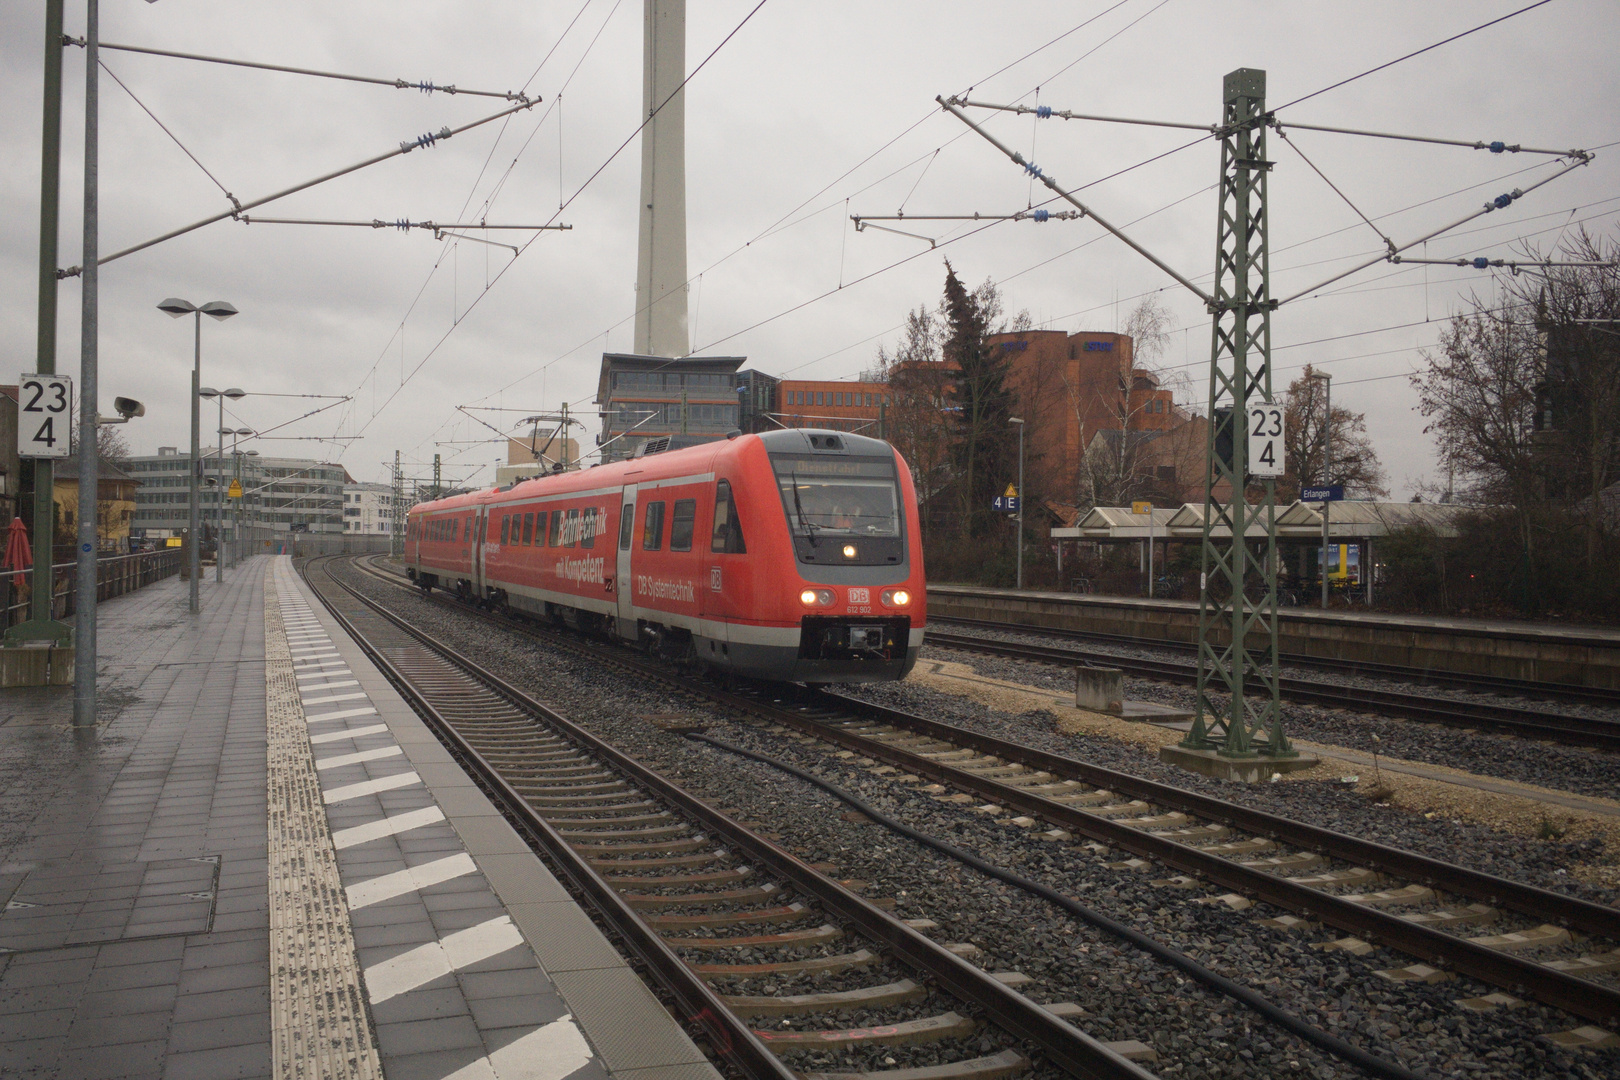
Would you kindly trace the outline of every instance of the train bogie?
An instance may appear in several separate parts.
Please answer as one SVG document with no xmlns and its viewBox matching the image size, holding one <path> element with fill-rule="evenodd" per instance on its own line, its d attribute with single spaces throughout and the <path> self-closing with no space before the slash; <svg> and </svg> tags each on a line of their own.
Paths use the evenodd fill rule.
<svg viewBox="0 0 1620 1080">
<path fill-rule="evenodd" d="M 909 471 L 890 445 L 879 440 L 835 432 L 783 430 L 636 458 L 417 506 L 410 511 L 406 543 L 407 570 L 419 584 L 637 644 L 666 656 L 749 677 L 810 682 L 870 682 L 903 678 L 915 662 L 925 628 L 924 580 L 915 501 Z"/>
</svg>

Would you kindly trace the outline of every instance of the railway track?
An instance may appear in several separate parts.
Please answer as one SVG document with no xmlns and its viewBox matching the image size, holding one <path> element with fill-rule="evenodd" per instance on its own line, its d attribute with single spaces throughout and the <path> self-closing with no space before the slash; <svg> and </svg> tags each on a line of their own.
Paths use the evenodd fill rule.
<svg viewBox="0 0 1620 1080">
<path fill-rule="evenodd" d="M 1620 1025 L 1620 992 L 1612 978 L 1620 969 L 1620 911 L 976 732 L 824 691 L 784 696 L 780 686 L 754 693 L 718 690 L 620 649 L 602 650 L 580 640 L 491 615 L 504 627 L 638 671 L 859 755 L 869 765 L 889 768 L 904 782 L 935 782 L 940 799 L 978 804 L 985 813 L 1019 812 L 1015 822 L 1058 841 L 1084 839 L 1134 856 L 1115 864 L 1122 872 L 1151 872 L 1156 865 L 1179 872 L 1163 884 L 1192 888 L 1202 882 L 1232 891 L 1212 900 L 1235 908 L 1259 900 L 1294 914 L 1273 926 L 1279 932 L 1297 932 L 1318 924 L 1351 935 L 1321 944 L 1360 956 L 1381 944 L 1411 956 L 1417 963 L 1380 974 L 1394 981 L 1442 981 L 1461 974 L 1609 1027 Z M 371 571 L 399 586 L 402 577 Z"/>
<path fill-rule="evenodd" d="M 860 883 L 838 881 L 602 741 L 471 660 L 432 640 L 330 574 L 328 559 L 305 565 L 306 578 L 328 608 L 422 715 L 505 813 L 613 931 L 720 1056 L 746 1076 L 786 1080 L 800 1076 L 783 1062 L 810 1051 L 934 1044 L 945 1047 L 948 1062 L 904 1070 L 905 1080 L 992 1080 L 1030 1070 L 1033 1058 L 1079 1077 L 1148 1080 L 1152 1075 L 1066 1022 L 1077 1010 L 1065 1004 L 1038 1005 L 1009 986 L 1025 981 L 1018 973 L 987 973 L 966 960 L 974 947 L 942 945 L 925 936 L 926 920 L 902 921 L 859 893 Z M 726 994 L 726 983 L 763 977 L 810 993 Z M 853 1012 L 878 1020 L 847 1027 L 837 1017 Z M 977 1049 L 987 1032 L 1002 1048 L 987 1055 Z M 844 988 L 816 991 L 828 978 Z"/>
<path fill-rule="evenodd" d="M 1432 669 L 1284 652 L 1278 659 L 1286 666 L 1469 691 L 1476 693 L 1521 697 L 1531 700 L 1562 701 L 1620 707 L 1620 690 Z M 1076 640 L 1196 656 L 1197 646 L 1189 643 L 1141 638 L 1125 635 L 929 614 L 929 626 L 948 625 L 1006 633 L 1015 633 Z M 930 629 L 929 639 L 937 638 L 937 630 Z"/>
<path fill-rule="evenodd" d="M 1611 750 L 1620 750 L 1620 723 L 1496 704 L 1283 677 L 1278 680 L 1282 697 L 1287 700 L 1335 709 L 1348 709 L 1457 727 Z M 1064 666 L 1103 666 L 1117 668 L 1131 676 L 1195 686 L 1198 672 L 1192 664 L 949 633 L 930 629 L 926 641 L 936 647 Z"/>
</svg>

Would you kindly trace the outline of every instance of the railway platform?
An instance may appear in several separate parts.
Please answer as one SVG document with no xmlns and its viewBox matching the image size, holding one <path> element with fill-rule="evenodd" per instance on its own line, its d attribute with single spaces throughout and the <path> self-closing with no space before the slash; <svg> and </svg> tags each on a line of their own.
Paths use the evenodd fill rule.
<svg viewBox="0 0 1620 1080">
<path fill-rule="evenodd" d="M 187 614 L 185 584 L 175 578 L 101 606 L 101 713 L 95 732 L 74 731 L 69 687 L 25 688 L 0 696 L 0 1076 L 43 1078 L 333 1076 L 478 1080 L 593 1080 L 608 1076 L 657 1080 L 718 1080 L 717 1072 L 586 915 L 303 584 L 285 557 L 258 557 L 203 590 L 203 611 Z"/>
<path fill-rule="evenodd" d="M 1279 646 L 1284 656 L 1315 657 L 1608 689 L 1620 689 L 1620 629 L 1492 619 L 1409 615 L 1296 607 L 1278 611 Z M 927 590 L 929 616 L 996 622 L 1114 636 L 1148 644 L 1189 645 L 1198 641 L 1198 602 L 1009 589 L 930 583 Z"/>
</svg>

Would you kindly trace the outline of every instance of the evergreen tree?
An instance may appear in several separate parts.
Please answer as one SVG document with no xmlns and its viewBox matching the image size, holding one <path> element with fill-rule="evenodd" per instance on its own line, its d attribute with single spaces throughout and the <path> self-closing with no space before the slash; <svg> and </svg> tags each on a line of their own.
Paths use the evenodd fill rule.
<svg viewBox="0 0 1620 1080">
<path fill-rule="evenodd" d="M 968 536 L 984 535 L 990 527 L 992 500 L 1016 474 L 1017 435 L 1008 419 L 1013 413 L 1013 394 L 1005 385 L 1009 364 L 1001 351 L 986 346 L 989 318 L 979 297 L 966 289 L 947 259 L 943 309 L 945 333 L 941 357 L 951 368 L 956 421 L 952 455 L 958 471 L 962 504 L 962 521 Z"/>
</svg>

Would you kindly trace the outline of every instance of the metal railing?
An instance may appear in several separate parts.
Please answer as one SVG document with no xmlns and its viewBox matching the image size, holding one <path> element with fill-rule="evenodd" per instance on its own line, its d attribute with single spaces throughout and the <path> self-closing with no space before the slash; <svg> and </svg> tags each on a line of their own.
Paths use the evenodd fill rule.
<svg viewBox="0 0 1620 1080">
<path fill-rule="evenodd" d="M 97 561 L 97 601 L 102 601 L 131 592 L 180 572 L 184 548 L 166 548 L 159 551 L 102 557 Z M 8 628 L 29 618 L 29 588 L 32 582 L 32 570 L 0 572 L 0 597 L 5 601 L 3 627 Z M 76 592 L 73 562 L 53 563 L 53 617 L 60 619 L 73 614 Z"/>
</svg>

